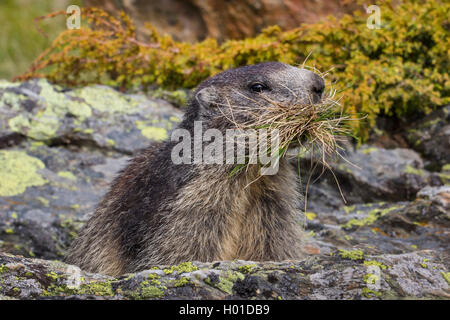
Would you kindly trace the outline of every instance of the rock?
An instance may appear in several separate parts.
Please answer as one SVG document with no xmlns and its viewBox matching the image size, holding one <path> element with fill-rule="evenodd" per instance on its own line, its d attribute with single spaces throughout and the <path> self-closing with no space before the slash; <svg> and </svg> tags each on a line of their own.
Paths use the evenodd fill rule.
<svg viewBox="0 0 450 320">
<path fill-rule="evenodd" d="M 450 216 L 449 193 L 442 193 L 431 199 L 418 199 L 412 202 L 382 203 L 371 203 L 348 206 L 329 212 L 307 212 L 307 230 L 310 230 L 310 243 L 321 253 L 326 253 L 335 248 L 345 249 L 355 247 L 361 248 L 371 254 L 397 254 L 426 249 L 435 250 L 447 250 L 450 239 Z"/>
<path fill-rule="evenodd" d="M 346 160 L 340 158 L 329 162 L 334 175 L 328 170 L 316 169 L 310 180 L 317 182 L 308 187 L 310 210 L 315 211 L 332 210 L 345 205 L 339 190 L 340 188 L 348 204 L 385 201 L 400 201 L 413 200 L 419 190 L 428 185 L 439 186 L 449 182 L 446 174 L 430 172 L 424 169 L 424 164 L 419 154 L 412 150 L 400 148 L 390 150 L 372 146 L 364 145 L 356 150 L 347 149 L 344 156 Z M 310 171 L 304 169 L 303 182 L 308 181 Z M 311 164 L 306 161 L 301 164 L 304 168 L 310 168 Z"/>
<path fill-rule="evenodd" d="M 438 171 L 446 165 L 450 166 L 450 104 L 433 112 L 419 121 L 412 124 L 405 135 L 410 147 L 422 154 L 425 159 L 425 166 L 431 170 Z"/>
<path fill-rule="evenodd" d="M 37 141 L 43 141 L 51 145 L 78 145 L 114 151 L 127 154 L 131 154 L 148 146 L 149 142 L 163 140 L 168 137 L 168 133 L 182 117 L 182 113 L 164 100 L 150 98 L 142 94 L 123 94 L 109 87 L 97 85 L 71 90 L 66 90 L 40 79 L 26 82 L 20 84 L 12 83 L 4 83 L 0 88 L 0 113 L 2 117 L 0 121 L 0 146 L 13 145 L 25 137 Z"/>
<path fill-rule="evenodd" d="M 434 199 L 442 194 L 450 194 L 450 188 L 449 184 L 444 186 L 436 187 L 427 186 L 419 191 L 417 194 L 417 197 L 420 198 L 430 199 Z"/>
<path fill-rule="evenodd" d="M 35 259 L 31 259 L 0 253 L 0 296 L 17 299 L 261 299 L 368 299 L 433 298 L 448 299 L 450 295 L 449 287 L 448 256 L 430 250 L 398 255 L 360 256 L 341 250 L 325 256 L 315 256 L 300 262 L 276 262 L 258 263 L 250 261 L 228 261 L 208 263 L 188 262 L 175 266 L 156 266 L 152 269 L 133 274 L 127 274 L 115 279 L 102 275 L 82 272 L 76 267 L 57 262 Z"/>
<path fill-rule="evenodd" d="M 168 34 L 177 40 L 193 42 L 210 37 L 223 41 L 232 38 L 241 38 L 253 36 L 267 26 L 278 25 L 286 30 L 297 27 L 303 23 L 317 22 L 330 15 L 339 16 L 351 12 L 357 7 L 355 2 L 335 0 L 331 1 L 317 0 L 313 2 L 301 0 L 278 0 L 238 1 L 196 0 L 184 1 L 180 0 L 152 1 L 139 0 L 133 1 L 120 1 L 108 2 L 96 0 L 84 0 L 85 5 L 99 7 L 115 15 L 122 10 L 129 14 L 136 25 L 138 36 L 142 39 L 148 39 L 149 29 L 145 28 L 145 23 L 149 22 L 164 34 Z M 251 25 L 248 21 L 252 21 Z"/>
<path fill-rule="evenodd" d="M 85 219 L 85 215 L 92 212 L 100 198 L 106 191 L 109 183 L 119 168 L 125 164 L 126 157 L 108 157 L 98 152 L 74 152 L 62 147 L 49 147 L 39 142 L 27 142 L 13 148 L 0 150 L 0 214 L 0 250 L 28 256 L 36 256 L 49 259 L 62 258 L 68 245 Z"/>
<path fill-rule="evenodd" d="M 29 257 L 38 257 L 48 259 L 61 259 L 76 233 L 107 190 L 110 182 L 125 164 L 129 156 L 148 146 L 151 142 L 165 139 L 182 116 L 181 112 L 163 100 L 150 98 L 142 94 L 123 94 L 104 86 L 93 86 L 72 90 L 66 90 L 42 80 L 34 80 L 18 84 L 2 81 L 0 87 L 0 172 L 0 250 Z"/>
<path fill-rule="evenodd" d="M 442 166 L 441 171 L 429 172 L 418 152 L 406 148 L 386 149 L 365 145 L 357 149 L 346 147 L 346 160 L 340 159 L 329 161 L 333 172 L 317 170 L 311 175 L 305 219 L 298 222 L 306 227 L 305 248 L 308 257 L 301 261 L 270 262 L 232 261 L 205 263 L 184 263 L 178 266 L 156 266 L 152 269 L 115 278 L 87 273 L 58 261 L 63 259 L 69 245 L 108 188 L 109 184 L 131 156 L 151 143 L 166 137 L 181 117 L 181 112 L 165 101 L 140 94 L 124 94 L 103 86 L 92 86 L 67 91 L 44 80 L 33 80 L 23 83 L 0 82 L 0 206 L 0 299 L 307 299 L 449 298 L 448 244 L 450 240 L 450 198 L 449 181 L 450 167 Z M 300 163 L 303 185 L 309 178 L 309 162 L 305 158 Z M 344 206 L 341 192 L 348 201 Z"/>
<path fill-rule="evenodd" d="M 450 211 L 449 202 L 450 195 L 448 185 L 429 186 L 434 183 L 441 184 L 439 173 L 431 173 L 422 168 L 422 162 L 419 156 L 411 150 L 401 149 L 388 150 L 364 145 L 356 151 L 348 151 L 347 160 L 362 168 L 357 168 L 344 161 L 331 163 L 343 194 L 347 200 L 347 205 L 345 205 L 334 178 L 330 173 L 324 174 L 319 181 L 309 187 L 306 214 L 306 227 L 310 234 L 310 253 L 327 253 L 334 249 L 361 248 L 371 254 L 399 254 L 424 249 L 447 250 L 450 239 Z"/>
</svg>

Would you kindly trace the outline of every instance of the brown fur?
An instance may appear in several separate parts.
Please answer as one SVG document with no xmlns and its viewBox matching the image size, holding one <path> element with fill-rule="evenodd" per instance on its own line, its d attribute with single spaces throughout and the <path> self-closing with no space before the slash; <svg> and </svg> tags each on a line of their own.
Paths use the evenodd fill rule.
<svg viewBox="0 0 450 320">
<path fill-rule="evenodd" d="M 240 259 L 257 261 L 270 260 L 279 260 L 300 258 L 301 228 L 295 221 L 295 216 L 301 213 L 299 209 L 300 196 L 295 172 L 290 164 L 284 162 L 276 176 L 262 176 L 256 182 L 250 183 L 257 177 L 256 172 L 247 173 L 232 181 L 226 179 L 227 173 L 212 167 L 202 168 L 202 175 L 198 176 L 187 186 L 183 188 L 175 200 L 166 204 L 168 212 L 172 212 L 169 224 L 156 235 L 152 235 L 141 262 L 142 267 L 157 263 L 165 263 L 174 264 L 190 260 L 207 261 Z M 266 204 L 268 199 L 280 201 L 279 205 Z M 283 211 L 282 215 L 277 214 L 277 211 Z"/>
<path fill-rule="evenodd" d="M 72 245 L 66 262 L 78 265 L 86 271 L 103 273 L 115 276 L 148 268 L 156 264 L 175 264 L 185 261 L 206 261 L 241 259 L 254 261 L 296 259 L 301 258 L 302 231 L 297 221 L 300 214 L 301 197 L 295 168 L 288 163 L 286 159 L 281 159 L 278 174 L 271 176 L 259 176 L 259 168 L 255 164 L 244 172 L 229 178 L 233 165 L 175 164 L 170 160 L 170 153 L 175 143 L 167 141 L 160 144 L 154 144 L 132 160 L 128 167 L 119 174 L 104 199 Z M 233 126 L 222 117 L 225 107 L 220 113 L 218 101 L 231 101 L 231 105 L 245 105 L 249 108 L 260 107 L 250 102 L 260 98 L 247 89 L 251 81 L 264 81 L 271 90 L 266 93 L 272 100 L 283 101 L 298 99 L 310 100 L 309 91 L 319 96 L 322 84 L 312 72 L 278 63 L 267 63 L 226 71 L 202 83 L 196 91 L 196 98 L 192 100 L 180 127 L 193 132 L 193 122 L 200 119 L 208 126 L 222 130 Z M 250 100 L 243 99 L 243 95 L 252 96 Z M 235 118 L 238 122 L 244 119 Z"/>
</svg>

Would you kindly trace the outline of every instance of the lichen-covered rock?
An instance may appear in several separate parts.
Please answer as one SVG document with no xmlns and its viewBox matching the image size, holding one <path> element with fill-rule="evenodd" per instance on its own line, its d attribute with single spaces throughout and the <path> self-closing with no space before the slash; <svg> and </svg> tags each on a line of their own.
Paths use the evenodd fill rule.
<svg viewBox="0 0 450 320">
<path fill-rule="evenodd" d="M 128 157 L 124 156 L 107 156 L 97 151 L 71 151 L 62 147 L 49 147 L 39 142 L 25 142 L 13 148 L 0 150 L 0 218 L 0 250 L 31 257 L 36 256 L 43 258 L 53 259 L 62 258 L 66 249 L 88 214 L 92 212 L 100 198 L 107 190 L 108 184 L 120 168 L 125 165 Z"/>
<path fill-rule="evenodd" d="M 204 299 L 369 299 L 436 298 L 445 299 L 450 297 L 449 285 L 448 256 L 432 251 L 421 251 L 407 254 L 372 256 L 340 250 L 325 256 L 315 256 L 303 261 L 258 263 L 249 261 L 232 261 L 205 263 L 188 262 L 175 266 L 156 266 L 152 269 L 133 274 L 126 274 L 117 279 L 102 275 L 86 273 L 73 266 L 51 261 L 24 258 L 0 253 L 0 296 L 18 299 Z"/>
<path fill-rule="evenodd" d="M 144 148 L 152 141 L 158 141 L 166 139 L 170 130 L 181 119 L 182 113 L 164 100 L 150 98 L 142 94 L 123 94 L 109 87 L 103 86 L 92 86 L 71 90 L 67 90 L 49 83 L 44 79 L 19 83 L 2 83 L 0 90 L 0 146 L 13 144 L 24 137 L 52 144 L 62 144 L 83 145 L 130 154 Z"/>
<path fill-rule="evenodd" d="M 310 186 L 310 202 L 313 210 L 327 210 L 327 207 L 335 209 L 343 206 L 344 202 L 340 193 L 340 188 L 348 204 L 387 201 L 398 201 L 413 200 L 419 190 L 428 185 L 433 186 L 440 186 L 450 182 L 445 173 L 425 171 L 423 162 L 419 154 L 409 149 L 385 149 L 373 146 L 364 145 L 356 150 L 348 148 L 343 156 L 345 160 L 341 158 L 329 162 L 334 175 L 328 170 L 315 169 L 311 181 L 318 182 Z M 303 181 L 310 179 L 307 170 Z M 310 166 L 303 164 L 306 169 Z"/>
<path fill-rule="evenodd" d="M 348 147 L 344 160 L 330 161 L 334 174 L 318 170 L 309 177 L 308 160 L 301 161 L 302 182 L 309 181 L 305 220 L 298 222 L 306 226 L 305 250 L 309 255 L 305 260 L 274 263 L 261 263 L 240 261 L 207 263 L 184 263 L 178 266 L 156 266 L 152 269 L 115 278 L 85 272 L 61 262 L 69 245 L 108 188 L 109 184 L 130 157 L 153 141 L 164 139 L 182 116 L 180 111 L 161 99 L 149 98 L 142 94 L 123 94 L 105 86 L 97 86 L 68 90 L 51 85 L 45 80 L 34 80 L 23 83 L 0 82 L 0 211 L 0 299 L 180 299 L 308 299 L 449 298 L 449 273 L 448 244 L 450 240 L 450 165 L 442 165 L 439 171 L 427 171 L 420 155 L 411 149 L 385 149 L 366 145 L 354 150 Z M 444 156 L 448 156 L 448 150 L 441 150 Z M 342 194 L 348 201 L 344 205 Z"/>
<path fill-rule="evenodd" d="M 164 100 L 151 98 L 141 94 L 123 94 L 106 86 L 93 86 L 71 90 L 65 90 L 42 79 L 22 83 L 0 82 L 0 250 L 26 256 L 60 260 L 88 214 L 92 212 L 118 171 L 125 165 L 129 156 L 148 146 L 151 142 L 166 139 L 170 131 L 182 117 L 182 113 Z"/>
<path fill-rule="evenodd" d="M 345 248 L 358 247 L 364 249 L 366 253 L 375 254 L 390 253 L 394 254 L 403 253 L 426 249 L 441 250 L 447 250 L 450 242 L 450 189 L 446 187 L 426 188 L 418 194 L 427 194 L 427 196 L 411 202 L 401 202 L 389 203 L 385 202 L 358 204 L 344 207 L 340 209 L 331 211 L 307 212 L 308 223 L 307 227 L 313 240 L 311 245 L 316 247 L 319 252 L 330 252 L 330 247 Z"/>
</svg>

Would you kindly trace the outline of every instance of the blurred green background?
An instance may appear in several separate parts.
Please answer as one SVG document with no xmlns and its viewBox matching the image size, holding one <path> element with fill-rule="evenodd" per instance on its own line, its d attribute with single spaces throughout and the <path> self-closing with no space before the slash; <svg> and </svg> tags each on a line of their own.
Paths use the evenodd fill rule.
<svg viewBox="0 0 450 320">
<path fill-rule="evenodd" d="M 48 35 L 48 38 L 44 37 L 36 28 L 33 20 L 37 17 L 56 11 L 65 10 L 69 4 L 81 5 L 81 0 L 0 0 L 0 79 L 10 79 L 23 73 L 30 65 L 35 58 L 45 49 L 46 49 L 55 38 L 66 26 L 65 18 L 61 16 L 56 18 L 38 21 L 40 28 Z"/>
</svg>

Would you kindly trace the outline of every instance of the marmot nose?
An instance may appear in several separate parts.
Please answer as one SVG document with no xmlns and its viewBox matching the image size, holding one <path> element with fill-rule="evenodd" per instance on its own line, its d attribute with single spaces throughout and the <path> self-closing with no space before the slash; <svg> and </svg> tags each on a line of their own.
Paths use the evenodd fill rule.
<svg viewBox="0 0 450 320">
<path fill-rule="evenodd" d="M 316 103 L 320 101 L 325 88 L 325 83 L 323 78 L 318 75 L 314 73 L 312 75 L 310 91 L 313 98 L 313 102 Z"/>
</svg>

